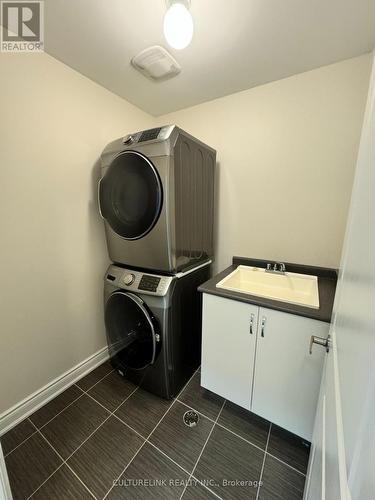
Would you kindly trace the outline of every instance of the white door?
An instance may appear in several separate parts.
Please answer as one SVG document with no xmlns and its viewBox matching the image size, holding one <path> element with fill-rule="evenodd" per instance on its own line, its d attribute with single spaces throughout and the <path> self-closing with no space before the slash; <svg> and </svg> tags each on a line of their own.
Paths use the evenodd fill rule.
<svg viewBox="0 0 375 500">
<path fill-rule="evenodd" d="M 9 483 L 6 468 L 2 450 L 1 443 L 0 444 L 0 500 L 12 500 L 12 497 Z"/>
<path fill-rule="evenodd" d="M 326 357 L 316 418 L 315 423 L 308 475 L 306 485 L 305 498 L 312 500 L 319 500 L 324 499 L 331 500 L 346 499 L 346 477 L 345 470 L 341 470 L 344 463 L 340 458 L 343 445 L 340 419 L 341 411 L 340 401 L 337 399 L 338 393 L 337 348 L 335 335 L 332 330 L 330 340 L 330 350 Z"/>
<path fill-rule="evenodd" d="M 311 469 L 311 473 L 308 477 L 305 486 L 305 494 L 308 489 L 309 491 L 309 496 L 310 500 L 319 500 L 323 498 L 323 492 L 322 487 L 324 480 L 322 476 L 322 472 L 325 468 L 323 461 L 325 460 L 325 456 L 323 456 L 322 449 L 324 448 L 325 436 L 323 436 L 323 431 L 325 427 L 324 423 L 326 410 L 325 409 L 326 401 L 325 392 L 323 388 L 321 388 L 320 392 L 314 427 L 313 438 L 313 443 L 318 443 L 318 446 L 313 444 L 310 451 L 310 464 L 314 463 L 314 465 Z M 325 386 L 325 381 L 327 364 L 325 361 L 322 376 L 321 386 Z"/>
<path fill-rule="evenodd" d="M 212 295 L 203 294 L 203 318 L 201 382 L 202 386 L 245 408 L 250 409 L 256 339 L 256 335 L 258 316 L 258 307 L 249 304 Z"/>
<path fill-rule="evenodd" d="M 326 499 L 331 500 L 373 500 L 375 496 L 375 307 L 375 68 L 373 63 L 372 74 L 352 197 L 334 309 L 334 315 L 331 330 L 332 343 L 330 351 L 326 356 L 326 372 L 322 383 L 320 399 L 322 403 L 318 409 L 304 500 Z"/>
<path fill-rule="evenodd" d="M 309 352 L 309 341 L 312 334 L 322 337 L 327 337 L 330 324 L 304 317 L 264 308 L 260 308 L 252 407 L 253 412 L 267 419 L 307 440 L 311 441 L 325 351 L 316 349 L 310 356 Z"/>
</svg>

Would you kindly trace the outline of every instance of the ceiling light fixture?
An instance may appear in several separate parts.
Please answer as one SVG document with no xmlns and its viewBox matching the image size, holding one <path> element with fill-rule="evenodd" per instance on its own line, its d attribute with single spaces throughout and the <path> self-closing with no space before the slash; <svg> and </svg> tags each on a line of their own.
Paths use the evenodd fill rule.
<svg viewBox="0 0 375 500">
<path fill-rule="evenodd" d="M 176 49 L 184 49 L 189 45 L 192 39 L 194 29 L 192 16 L 189 10 L 190 6 L 190 0 L 167 0 L 167 5 L 168 9 L 164 18 L 164 34 L 167 41 L 170 46 Z"/>
</svg>

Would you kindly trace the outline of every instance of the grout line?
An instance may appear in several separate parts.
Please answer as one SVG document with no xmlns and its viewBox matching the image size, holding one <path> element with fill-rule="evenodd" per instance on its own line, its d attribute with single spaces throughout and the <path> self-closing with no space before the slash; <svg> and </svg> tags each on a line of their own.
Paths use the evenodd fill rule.
<svg viewBox="0 0 375 500">
<path fill-rule="evenodd" d="M 174 463 L 180 467 L 180 468 L 186 472 L 184 468 L 180 466 L 180 465 L 159 449 L 159 448 L 149 441 L 149 439 L 155 430 L 163 420 L 168 413 L 174 405 L 177 400 L 177 398 L 183 391 L 189 383 L 195 374 L 199 370 L 199 366 L 198 368 L 192 375 L 184 386 L 178 394 L 176 398 L 174 398 L 170 406 L 159 420 L 151 431 L 148 435 L 146 439 L 138 432 L 134 429 L 128 424 L 122 420 L 116 415 L 113 415 L 117 418 L 124 424 L 139 435 L 145 440 L 144 442 L 127 465 L 119 475 L 113 480 L 113 484 L 105 495 L 102 500 L 105 500 L 113 488 L 115 483 L 117 482 L 124 473 L 147 442 L 149 444 L 159 451 Z"/>
<path fill-rule="evenodd" d="M 84 394 L 96 403 L 110 414 L 112 413 L 111 410 L 110 410 L 101 403 L 90 394 L 86 393 Z M 117 409 L 122 405 L 118 405 L 120 406 L 116 407 L 115 411 L 117 411 Z"/>
<path fill-rule="evenodd" d="M 113 368 L 112 370 L 90 387 L 86 390 L 83 389 L 75 383 L 70 386 L 57 396 L 57 397 L 71 387 L 75 386 L 83 393 L 78 396 L 55 415 L 45 423 L 39 427 L 31 421 L 30 417 L 31 415 L 23 420 L 28 420 L 32 425 L 34 427 L 35 431 L 22 441 L 8 453 L 4 454 L 4 458 L 5 458 L 12 453 L 19 447 L 27 441 L 40 429 L 42 429 L 46 426 L 66 409 L 74 403 L 84 395 L 87 395 L 108 411 L 110 411 L 89 394 L 88 395 L 88 390 L 89 391 L 108 376 L 115 371 Z M 190 382 L 194 375 L 198 372 L 199 368 L 198 368 L 189 379 L 178 394 L 178 395 L 175 399 L 179 396 Z M 115 411 L 129 398 L 125 398 L 125 400 L 113 411 Z M 81 380 L 93 372 L 90 372 L 84 376 Z M 48 405 L 50 401 L 40 408 L 40 409 Z M 128 396 L 129 397 L 134 393 L 136 389 Z M 15 428 L 16 426 L 12 427 L 8 432 Z M 122 423 L 126 423 L 124 422 L 120 419 Z M 40 410 L 36 410 L 35 413 Z M 53 401 L 54 397 L 51 401 Z"/>
<path fill-rule="evenodd" d="M 84 486 L 95 499 L 96 499 L 95 495 L 91 492 L 85 483 L 81 480 L 77 474 L 67 462 L 84 444 L 113 414 L 131 395 L 135 393 L 138 388 L 137 386 L 115 409 L 112 413 L 110 413 L 106 419 L 81 443 L 65 460 L 60 454 L 52 445 L 32 421 L 30 421 L 33 426 L 36 430 L 33 434 L 39 433 L 43 438 L 55 452 L 59 457 L 62 461 L 62 464 L 32 493 L 29 498 L 37 491 L 41 488 L 42 485 L 64 465 L 66 465 L 70 470 Z M 82 395 L 78 397 L 75 401 L 79 399 L 85 394 L 91 397 L 95 402 L 99 403 L 93 398 L 80 388 Z M 103 380 L 104 376 L 101 380 Z"/>
<path fill-rule="evenodd" d="M 148 441 L 149 438 L 164 418 L 168 413 L 174 404 L 175 404 L 176 400 L 174 399 L 170 406 L 156 424 L 152 430 L 149 434 L 147 438 L 124 469 L 123 470 L 113 481 L 113 483 L 111 487 L 105 495 L 102 500 L 105 500 L 111 491 L 114 487 L 115 484 L 125 472 L 130 465 L 141 450 Z M 126 425 L 130 428 L 131 428 L 127 423 Z M 139 434 L 138 431 L 137 434 Z"/>
<path fill-rule="evenodd" d="M 151 445 L 165 456 L 174 463 L 186 473 L 189 474 L 189 472 L 187 471 L 156 446 L 148 440 L 149 438 L 156 428 L 159 425 L 176 401 L 176 399 L 174 399 L 169 407 L 160 419 L 146 438 L 143 436 L 126 422 L 116 415 L 115 413 L 126 401 L 128 399 L 136 392 L 139 387 L 138 385 L 115 409 L 105 420 L 100 426 L 96 429 L 91 434 L 66 460 L 68 460 L 98 429 L 102 425 L 112 416 L 118 420 L 142 438 L 144 442 L 123 471 L 121 473 L 114 481 L 114 482 L 118 480 L 125 471 L 130 464 L 134 459 L 141 449 L 147 443 Z M 81 389 L 83 392 L 85 394 L 102 407 L 107 411 L 110 411 L 91 395 Z M 193 377 L 199 368 L 198 368 L 189 379 L 185 385 L 181 390 L 178 395 L 182 393 Z M 107 497 L 113 486 L 112 486 L 103 499 Z M 93 386 L 92 387 L 87 390 L 91 390 Z"/>
<path fill-rule="evenodd" d="M 265 448 L 260 447 L 237 433 L 218 422 L 215 424 L 220 427 L 234 435 L 249 444 L 263 452 L 265 452 Z M 268 452 L 267 451 L 267 455 L 268 455 L 282 463 L 293 470 L 306 477 L 306 474 L 297 469 L 281 459 L 275 456 Z M 179 399 L 177 399 L 178 402 L 195 411 L 199 413 L 212 422 L 216 422 L 211 418 L 205 414 L 199 411 L 195 408 L 187 404 Z M 272 422 L 269 423 L 272 425 Z"/>
<path fill-rule="evenodd" d="M 190 472 L 188 471 L 182 466 L 168 455 L 156 445 L 148 439 L 146 438 L 119 417 L 116 415 L 112 415 L 116 418 L 123 424 L 125 425 L 139 436 L 145 441 L 144 444 L 148 444 L 154 448 L 177 466 L 184 472 L 189 476 Z M 221 498 L 215 493 L 193 476 L 191 477 L 193 477 L 195 481 L 199 482 L 203 487 L 207 489 L 215 495 L 216 497 Z"/>
<path fill-rule="evenodd" d="M 184 468 L 149 440 L 151 435 L 167 414 L 175 403 L 176 401 L 188 408 L 192 409 L 215 424 L 214 425 L 211 430 L 211 434 L 215 425 L 220 427 L 231 433 L 247 443 L 253 446 L 266 454 L 265 450 L 231 430 L 221 424 L 218 423 L 219 418 L 224 407 L 226 400 L 223 401 L 222 406 L 216 419 L 214 420 L 203 413 L 181 401 L 179 397 L 185 389 L 199 369 L 198 368 L 183 387 L 159 421 L 147 437 L 146 437 L 141 434 L 125 421 L 116 415 L 112 415 L 143 439 L 146 439 L 142 446 L 147 443 L 152 446 L 165 456 L 182 470 L 189 474 Z M 304 475 L 304 474 L 288 464 L 268 453 L 267 454 L 278 460 L 288 467 Z M 198 480 L 197 481 L 205 488 L 219 498 L 218 495 L 205 485 Z M 91 398 L 106 409 L 104 406 L 99 403 L 96 399 L 89 395 Z M 115 481 L 119 479 L 126 469 L 125 469 Z M 193 475 L 194 469 L 190 476 L 196 479 Z M 269 434 L 272 424 L 270 422 Z M 120 406 L 126 401 L 127 397 L 121 404 Z M 266 448 L 268 445 L 268 438 L 267 440 Z M 205 444 L 202 450 L 202 454 L 205 446 Z M 109 494 L 109 490 L 105 497 Z M 141 450 L 139 449 L 137 453 Z"/>
<path fill-rule="evenodd" d="M 194 481 L 200 484 L 203 488 L 208 490 L 211 493 L 217 498 L 220 500 L 222 500 L 222 497 L 221 497 L 215 492 L 203 483 L 202 480 L 197 479 L 193 474 L 191 477 Z"/>
<path fill-rule="evenodd" d="M 38 428 L 38 431 L 37 431 L 40 435 L 50 447 L 57 455 L 62 461 L 62 463 L 54 472 L 48 479 L 57 472 L 58 468 L 59 469 L 64 465 L 66 465 L 69 469 L 76 477 L 79 481 L 91 495 L 95 500 L 97 500 L 95 495 L 92 492 L 87 486 L 79 477 L 66 461 L 60 454 L 52 445 L 49 441 L 42 433 Z M 40 485 L 28 498 L 32 497 L 39 489 L 43 485 Z"/>
<path fill-rule="evenodd" d="M 78 386 L 77 387 L 83 392 L 86 393 L 89 391 L 98 384 L 112 373 L 116 370 L 113 369 L 109 372 L 95 383 L 91 386 L 85 390 L 86 389 L 82 389 L 77 383 L 73 384 Z M 81 380 L 82 380 L 86 377 L 83 377 L 82 379 L 78 380 L 78 382 Z M 86 376 L 91 373 L 93 372 L 89 372 Z M 99 366 L 101 366 L 100 364 Z"/>
<path fill-rule="evenodd" d="M 201 415 L 217 425 L 218 426 L 222 428 L 241 439 L 247 443 L 253 446 L 263 452 L 266 450 L 257 445 L 238 434 L 234 431 L 226 427 L 213 419 L 209 417 L 205 414 L 199 411 L 195 408 L 178 399 L 177 400 L 178 402 L 191 409 L 201 414 Z M 226 399 L 224 402 L 225 403 Z"/>
<path fill-rule="evenodd" d="M 159 420 L 147 437 L 146 439 L 147 443 L 149 439 L 155 430 L 163 420 L 168 413 L 169 413 L 171 409 L 174 405 L 176 401 L 177 400 L 173 400 L 173 401 L 169 407 L 163 415 Z"/>
<path fill-rule="evenodd" d="M 35 434 L 38 430 L 43 428 L 47 425 L 59 415 L 67 408 L 70 406 L 84 395 L 84 392 L 79 388 L 82 393 L 76 398 L 68 404 L 53 417 L 44 424 L 39 428 L 37 425 L 32 422 L 31 418 L 30 418 L 33 414 L 23 420 L 28 420 L 36 430 L 27 438 L 9 452 L 6 456 L 10 455 L 15 450 L 24 443 Z M 48 405 L 50 401 L 43 406 L 40 409 Z M 64 390 L 67 390 L 75 384 L 73 384 L 66 389 Z M 60 393 L 57 397 L 63 393 Z M 37 411 L 33 413 L 35 413 L 39 411 L 38 409 Z M 56 398 L 54 398 L 51 401 L 52 401 Z"/>
<path fill-rule="evenodd" d="M 85 487 L 94 498 L 96 498 L 94 494 L 89 489 L 67 462 L 90 437 L 112 416 L 114 417 L 142 438 L 144 442 L 118 477 L 113 482 L 117 481 L 135 458 L 146 443 L 150 444 L 152 446 L 165 456 L 186 473 L 189 474 L 187 471 L 156 446 L 152 443 L 148 439 L 164 418 L 174 404 L 176 400 L 174 399 L 169 407 L 150 432 L 146 439 L 138 432 L 116 415 L 114 413 L 138 390 L 138 385 L 108 416 L 69 456 L 65 459 L 58 453 L 47 439 L 34 424 L 32 424 L 36 429 L 36 430 L 57 454 L 62 461 L 62 464 L 31 494 L 33 495 L 55 472 L 65 464 L 77 478 Z M 107 408 L 105 407 L 89 394 L 85 391 L 82 392 L 88 396 L 107 411 Z M 108 496 L 114 485 L 113 485 L 103 498 L 103 500 Z"/>
<path fill-rule="evenodd" d="M 208 435 L 205 442 L 197 459 L 190 475 L 184 489 L 181 494 L 180 499 L 181 500 L 186 490 L 188 483 L 193 475 L 195 471 L 199 461 L 204 451 L 213 431 L 216 424 L 220 416 L 225 404 L 226 400 L 224 400 L 214 423 L 212 426 Z"/>
<path fill-rule="evenodd" d="M 29 500 L 52 476 L 60 469 L 64 466 L 64 462 L 62 462 L 45 480 L 40 484 L 36 490 L 34 490 L 32 494 L 25 499 L 28 500 Z"/>
<path fill-rule="evenodd" d="M 120 418 L 120 417 L 116 415 L 112 415 L 116 418 L 121 422 L 128 427 L 137 434 L 144 439 L 150 444 L 152 444 L 155 448 L 159 449 L 149 441 L 149 439 L 151 435 L 164 418 L 176 401 L 178 401 L 176 396 L 176 398 L 172 398 L 171 403 L 171 404 L 157 423 L 147 437 L 145 437 L 137 431 L 125 421 Z M 191 380 L 195 374 L 199 369 L 199 366 L 198 368 L 189 379 L 187 382 L 178 394 L 179 396 L 183 390 L 184 390 Z M 126 400 L 120 405 L 121 407 L 122 405 Z M 119 407 L 115 410 L 116 411 L 117 411 Z M 92 399 L 96 401 L 93 397 Z M 184 470 L 181 466 L 178 467 L 180 467 Z"/>
<path fill-rule="evenodd" d="M 154 428 L 147 438 L 145 437 L 141 434 L 135 429 L 126 422 L 116 415 L 112 415 L 116 418 L 123 424 L 142 438 L 145 442 L 146 443 L 150 445 L 157 450 L 171 461 L 186 473 L 189 475 L 190 473 L 183 467 L 177 462 L 169 456 L 162 450 L 156 445 L 148 439 L 156 428 L 156 425 Z M 157 425 L 161 422 L 162 419 L 161 419 Z M 169 411 L 169 409 L 165 411 Z M 172 406 L 173 402 L 171 405 Z"/>
<path fill-rule="evenodd" d="M 272 453 L 267 452 L 267 455 L 273 458 L 281 463 L 286 466 L 303 476 L 306 477 L 306 474 L 302 472 L 294 467 L 290 465 L 281 459 L 271 454 Z"/>
<path fill-rule="evenodd" d="M 147 440 L 145 442 L 154 448 L 163 455 L 170 461 L 174 463 L 177 466 L 184 472 L 188 475 L 190 474 L 189 471 L 188 471 L 177 462 L 169 456 L 166 453 L 153 443 Z"/>
<path fill-rule="evenodd" d="M 65 389 L 66 391 L 75 385 L 81 392 L 83 394 L 81 394 L 74 399 L 68 404 L 60 411 L 46 422 L 46 423 L 39 427 L 36 425 L 31 421 L 30 417 L 28 417 L 29 419 L 37 429 L 42 429 L 51 422 L 70 406 L 77 401 L 83 396 L 88 393 L 82 389 L 75 383 Z M 110 375 L 114 370 L 112 370 L 99 380 L 87 390 L 89 391 L 100 382 Z M 88 374 L 93 372 L 88 372 L 85 376 L 90 375 Z M 59 394 L 59 395 L 63 393 L 64 391 Z M 53 401 L 53 399 L 50 400 Z M 86 377 L 81 377 L 84 378 Z M 58 397 L 60 396 L 55 396 Z"/>
<path fill-rule="evenodd" d="M 42 408 L 46 406 L 55 399 L 61 394 L 73 386 L 75 386 L 81 391 L 80 395 L 68 404 L 60 411 L 49 420 L 40 427 L 33 423 L 31 419 L 32 414 L 24 419 L 29 421 L 36 430 L 3 457 L 5 458 L 12 453 L 20 446 L 24 443 L 35 434 L 36 434 L 37 430 L 42 429 L 46 426 L 66 409 L 79 399 L 88 392 L 85 391 L 75 383 L 74 383 L 57 396 L 44 405 L 33 413 L 38 412 Z M 90 390 L 96 385 L 109 375 L 113 370 L 107 374 L 103 377 L 97 382 L 87 390 Z M 89 374 L 87 374 L 82 378 L 84 378 Z M 11 428 L 8 432 L 12 430 Z M 88 372 L 91 373 L 93 372 Z M 17 426 L 13 427 L 14 428 Z"/>
<path fill-rule="evenodd" d="M 194 371 L 194 372 L 191 376 L 187 381 L 185 384 L 175 397 L 176 400 L 178 400 L 178 399 L 192 380 L 195 375 L 199 372 L 200 366 Z"/>
<path fill-rule="evenodd" d="M 256 497 L 256 500 L 258 500 L 263 474 L 265 463 L 270 436 L 271 433 L 272 423 L 270 423 L 267 439 L 266 445 L 263 458 L 261 470 L 259 479 Z"/>
<path fill-rule="evenodd" d="M 146 443 L 146 441 L 143 442 L 145 443 L 143 443 L 135 454 L 124 469 L 123 470 L 118 477 L 113 480 L 113 484 L 104 496 L 102 500 L 105 500 L 114 487 L 115 483 L 117 483 L 117 482 L 125 472 L 127 469 L 131 464 L 142 449 Z"/>
<path fill-rule="evenodd" d="M 115 409 L 112 413 L 110 413 L 100 425 L 92 432 L 90 434 L 67 458 L 66 461 L 70 459 L 86 442 L 87 441 L 97 432 L 99 428 L 101 428 L 104 424 L 106 422 L 113 416 L 115 416 L 114 414 L 122 404 L 126 401 L 137 391 L 138 387 L 136 387 Z M 96 401 L 93 397 L 92 400 L 93 398 L 95 402 Z"/>
<path fill-rule="evenodd" d="M 247 443 L 258 449 L 263 452 L 266 450 L 255 444 L 242 436 L 238 434 L 232 430 L 226 427 L 219 423 L 216 423 L 216 425 L 229 432 Z"/>
<path fill-rule="evenodd" d="M 40 427 L 39 427 L 30 420 L 37 429 L 39 430 L 45 427 L 46 426 L 53 420 L 62 413 L 69 407 L 74 403 L 80 399 L 85 394 L 83 393 L 76 398 L 68 404 L 60 411 L 44 424 Z M 72 387 L 71 385 L 70 387 Z"/>
<path fill-rule="evenodd" d="M 35 434 L 38 430 L 43 428 L 47 425 L 59 415 L 66 409 L 79 399 L 85 394 L 87 394 L 87 392 L 80 388 L 77 384 L 78 383 L 74 383 L 68 387 L 54 398 L 47 402 L 47 403 L 30 415 L 20 422 L 28 420 L 33 426 L 36 430 L 30 435 L 4 456 L 4 458 L 11 454 L 15 450 L 24 443 Z M 78 396 L 55 415 L 40 427 L 33 423 L 30 417 L 46 406 L 60 395 L 73 386 L 76 386 L 82 393 Z M 107 374 L 87 390 L 90 390 L 96 385 L 109 375 L 115 370 L 113 370 Z M 13 426 L 8 432 L 15 428 L 17 426 Z M 87 376 L 90 372 L 83 377 Z"/>
<path fill-rule="evenodd" d="M 74 471 L 70 465 L 65 462 L 65 464 L 77 479 L 85 488 L 92 496 L 95 500 L 97 500 L 97 498 L 93 493 L 87 486 L 80 478 L 75 471 Z"/>
<path fill-rule="evenodd" d="M 124 425 L 134 432 L 140 437 L 144 440 L 146 441 L 148 439 L 140 433 L 140 432 L 135 429 L 125 421 L 121 419 L 118 415 L 114 414 L 115 415 L 111 415 L 119 421 Z"/>
<path fill-rule="evenodd" d="M 6 458 L 11 454 L 18 448 L 27 441 L 33 436 L 37 433 L 37 430 L 34 430 L 30 435 L 16 446 L 10 451 L 8 453 L 4 454 L 4 458 Z M 29 420 L 28 417 L 24 420 Z M 35 428 L 34 424 L 33 427 Z"/>
</svg>

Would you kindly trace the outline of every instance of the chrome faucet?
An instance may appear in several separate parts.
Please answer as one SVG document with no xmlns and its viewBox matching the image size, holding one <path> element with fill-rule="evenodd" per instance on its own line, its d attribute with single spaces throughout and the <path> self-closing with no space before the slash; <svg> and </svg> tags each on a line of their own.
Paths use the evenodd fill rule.
<svg viewBox="0 0 375 500">
<path fill-rule="evenodd" d="M 275 262 L 273 263 L 267 263 L 266 270 L 266 272 L 270 272 L 280 274 L 285 274 L 286 271 L 286 267 L 284 263 L 282 262 Z"/>
</svg>

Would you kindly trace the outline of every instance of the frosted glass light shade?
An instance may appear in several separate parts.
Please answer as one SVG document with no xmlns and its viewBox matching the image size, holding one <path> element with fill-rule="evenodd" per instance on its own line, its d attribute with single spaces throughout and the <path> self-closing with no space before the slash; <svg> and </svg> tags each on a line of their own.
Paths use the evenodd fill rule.
<svg viewBox="0 0 375 500">
<path fill-rule="evenodd" d="M 170 46 L 176 49 L 182 49 L 187 47 L 192 40 L 194 29 L 192 16 L 186 6 L 178 2 L 172 4 L 167 11 L 164 18 L 164 34 L 167 41 Z"/>
</svg>

